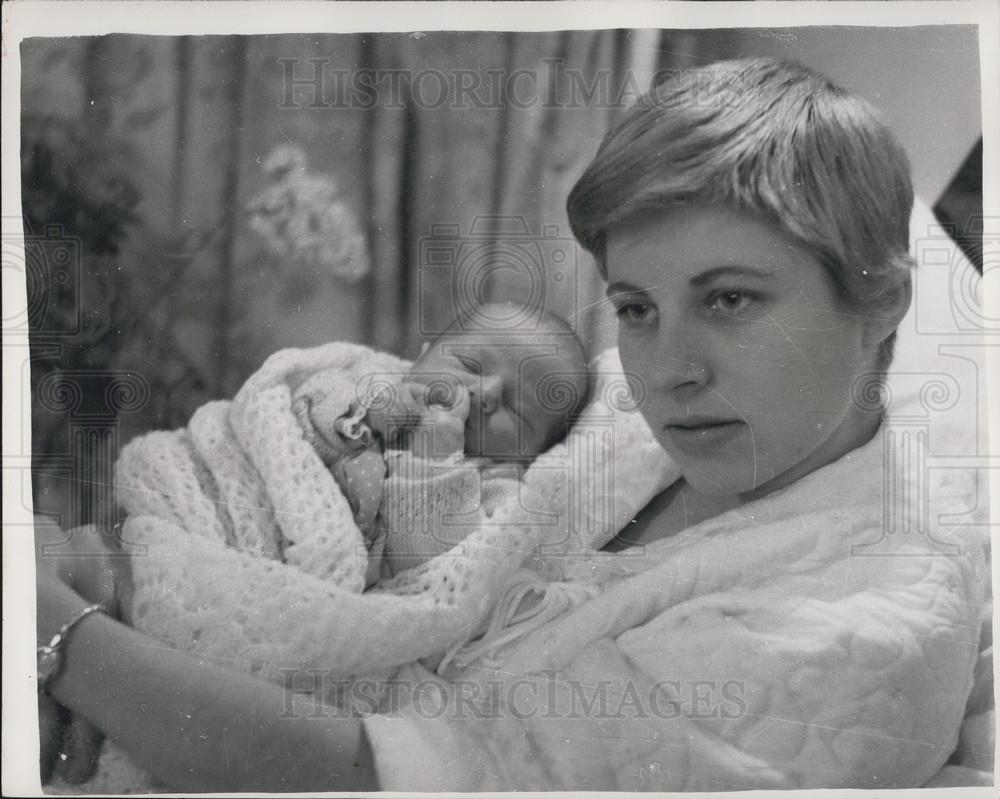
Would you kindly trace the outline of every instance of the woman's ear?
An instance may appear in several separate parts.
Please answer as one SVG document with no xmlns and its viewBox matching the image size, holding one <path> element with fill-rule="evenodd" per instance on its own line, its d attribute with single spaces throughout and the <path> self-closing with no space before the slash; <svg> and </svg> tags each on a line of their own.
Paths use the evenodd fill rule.
<svg viewBox="0 0 1000 799">
<path fill-rule="evenodd" d="M 909 309 L 912 299 L 912 281 L 908 271 L 895 291 L 870 311 L 864 327 L 862 343 L 867 347 L 876 348 L 900 326 Z"/>
</svg>

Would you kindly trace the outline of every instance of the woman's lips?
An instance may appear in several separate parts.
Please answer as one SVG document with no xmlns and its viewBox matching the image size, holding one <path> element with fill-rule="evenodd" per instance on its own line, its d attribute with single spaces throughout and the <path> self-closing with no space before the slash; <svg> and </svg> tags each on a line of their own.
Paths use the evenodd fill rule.
<svg viewBox="0 0 1000 799">
<path fill-rule="evenodd" d="M 665 424 L 665 429 L 673 442 L 682 449 L 691 451 L 722 450 L 725 444 L 740 431 L 744 423 L 740 421 L 693 421 L 685 420 L 684 423 Z"/>
</svg>

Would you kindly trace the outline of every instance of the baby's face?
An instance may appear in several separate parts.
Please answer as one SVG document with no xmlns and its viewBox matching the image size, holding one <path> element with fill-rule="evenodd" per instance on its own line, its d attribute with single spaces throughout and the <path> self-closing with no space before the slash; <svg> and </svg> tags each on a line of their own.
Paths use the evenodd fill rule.
<svg viewBox="0 0 1000 799">
<path fill-rule="evenodd" d="M 585 364 L 574 339 L 563 335 L 540 333 L 524 337 L 477 332 L 448 335 L 438 340 L 419 358 L 410 371 L 407 382 L 438 386 L 453 381 L 469 392 L 470 403 L 465 428 L 465 455 L 506 461 L 533 457 L 545 449 L 565 423 L 575 403 L 573 397 L 582 395 L 586 389 Z"/>
</svg>

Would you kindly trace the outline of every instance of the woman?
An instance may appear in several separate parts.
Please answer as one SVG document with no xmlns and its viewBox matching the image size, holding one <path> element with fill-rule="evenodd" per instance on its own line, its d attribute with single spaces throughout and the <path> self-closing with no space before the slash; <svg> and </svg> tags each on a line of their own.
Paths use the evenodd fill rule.
<svg viewBox="0 0 1000 799">
<path fill-rule="evenodd" d="M 910 296 L 907 224 L 913 199 L 907 160 L 887 128 L 870 106 L 796 65 L 759 60 L 716 64 L 678 76 L 643 98 L 608 137 L 569 197 L 570 224 L 609 279 L 608 295 L 618 314 L 620 358 L 652 435 L 679 465 L 684 477 L 663 489 L 617 539 L 560 565 L 566 578 L 593 581 L 601 595 L 439 680 L 417 664 L 400 673 L 401 691 L 364 722 L 310 703 L 295 706 L 281 689 L 158 647 L 103 615 L 91 614 L 72 629 L 50 696 L 106 732 L 169 786 L 182 789 L 359 790 L 595 789 L 650 790 L 920 785 L 936 773 L 954 749 L 977 654 L 984 567 L 982 552 L 969 540 L 957 556 L 935 535 L 885 536 L 889 511 L 911 522 L 927 502 L 933 519 L 974 507 L 974 485 L 956 476 L 919 484 L 929 493 L 898 508 L 884 504 L 883 476 L 896 465 L 880 440 L 889 423 L 870 389 L 881 385 Z M 44 575 L 39 583 L 39 641 L 81 611 L 86 601 Z M 900 474 L 904 488 L 924 477 Z"/>
</svg>

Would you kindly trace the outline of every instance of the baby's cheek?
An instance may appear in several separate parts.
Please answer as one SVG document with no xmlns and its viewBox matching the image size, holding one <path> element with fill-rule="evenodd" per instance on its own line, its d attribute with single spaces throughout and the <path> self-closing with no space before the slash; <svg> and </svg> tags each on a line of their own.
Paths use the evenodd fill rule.
<svg viewBox="0 0 1000 799">
<path fill-rule="evenodd" d="M 491 417 L 487 427 L 488 434 L 487 449 L 499 453 L 519 454 L 529 442 L 526 436 L 530 436 L 530 429 L 507 412 L 498 412 Z"/>
</svg>

